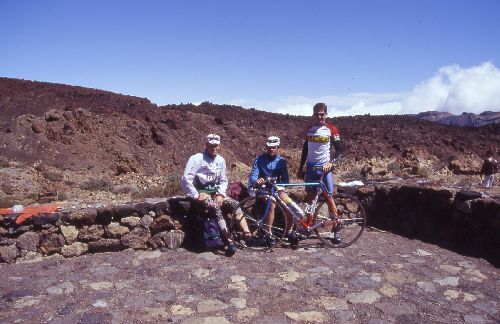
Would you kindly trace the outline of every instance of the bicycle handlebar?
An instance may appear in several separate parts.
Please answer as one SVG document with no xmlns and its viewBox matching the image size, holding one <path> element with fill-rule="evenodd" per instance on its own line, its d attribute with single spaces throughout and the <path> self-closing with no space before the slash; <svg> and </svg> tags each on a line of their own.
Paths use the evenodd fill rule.
<svg viewBox="0 0 500 324">
<path fill-rule="evenodd" d="M 255 192 L 265 189 L 271 189 L 271 187 L 273 187 L 277 185 L 278 177 L 266 177 L 264 183 L 259 185 L 255 183 L 252 187 L 251 190 Z M 317 183 L 307 183 L 309 184 L 304 183 L 296 184 L 297 185 L 318 185 L 322 182 L 323 177 L 327 172 L 322 172 L 320 179 Z M 323 170 L 323 166 L 312 166 L 313 170 Z M 333 161 L 330 169 L 328 172 L 332 171 L 336 168 L 333 164 L 333 163 L 337 161 Z M 295 184 L 281 184 L 284 186 L 290 186 Z"/>
</svg>

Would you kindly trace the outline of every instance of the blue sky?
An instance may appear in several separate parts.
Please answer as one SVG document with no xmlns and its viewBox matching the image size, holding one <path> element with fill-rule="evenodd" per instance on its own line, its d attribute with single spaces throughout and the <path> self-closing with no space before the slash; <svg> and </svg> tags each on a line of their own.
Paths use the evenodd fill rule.
<svg viewBox="0 0 500 324">
<path fill-rule="evenodd" d="M 500 0 L 381 0 L 321 1 L 267 0 L 181 1 L 79 0 L 69 1 L 1 0 L 0 5 L 0 76 L 84 86 L 147 98 L 158 105 L 207 101 L 223 104 L 235 104 L 275 112 L 308 115 L 314 102 L 325 101 L 334 115 L 414 113 L 429 110 L 463 112 L 500 111 Z"/>
</svg>

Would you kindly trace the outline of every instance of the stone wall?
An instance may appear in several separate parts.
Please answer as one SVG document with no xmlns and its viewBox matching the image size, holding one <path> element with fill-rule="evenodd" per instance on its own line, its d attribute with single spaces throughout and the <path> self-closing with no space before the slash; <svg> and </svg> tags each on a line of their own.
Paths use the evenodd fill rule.
<svg viewBox="0 0 500 324">
<path fill-rule="evenodd" d="M 193 230 L 190 215 L 196 214 L 194 208 L 189 199 L 185 198 L 172 198 L 154 203 L 147 202 L 134 203 L 96 208 L 74 209 L 64 210 L 50 214 L 39 214 L 19 225 L 15 224 L 15 215 L 0 217 L 0 262 L 12 262 L 19 258 L 27 260 L 38 258 L 43 255 L 60 254 L 66 257 L 78 256 L 87 253 L 117 251 L 129 248 L 136 249 L 174 249 L 186 242 L 185 234 Z"/>
<path fill-rule="evenodd" d="M 20 225 L 16 225 L 13 216 L 0 217 L 0 262 L 12 262 L 18 259 L 28 261 L 45 255 L 58 254 L 68 257 L 97 252 L 117 251 L 129 248 L 138 249 L 175 249 L 181 245 L 192 246 L 195 238 L 192 217 L 198 213 L 188 198 L 173 197 L 164 201 L 133 203 L 98 208 L 70 209 L 50 214 L 37 215 Z M 369 226 L 387 230 L 402 235 L 436 244 L 463 253 L 484 258 L 496 266 L 500 266 L 500 202 L 491 199 L 481 198 L 481 194 L 473 192 L 454 192 L 450 190 L 405 186 L 379 186 L 370 185 L 357 188 L 354 192 L 367 208 Z"/>
<path fill-rule="evenodd" d="M 484 258 L 496 266 L 500 266 L 500 203 L 490 198 L 484 198 L 481 193 L 470 191 L 461 191 L 457 192 L 447 189 L 442 189 L 406 186 L 378 186 L 371 185 L 357 188 L 356 194 L 362 201 L 368 212 L 368 224 L 374 227 L 387 230 L 400 235 L 436 244 L 463 254 Z"/>
</svg>

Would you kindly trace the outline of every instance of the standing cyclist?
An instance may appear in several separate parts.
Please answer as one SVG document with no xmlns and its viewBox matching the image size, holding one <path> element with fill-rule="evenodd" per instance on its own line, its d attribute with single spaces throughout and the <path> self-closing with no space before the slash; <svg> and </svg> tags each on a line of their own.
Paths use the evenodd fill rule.
<svg viewBox="0 0 500 324">
<path fill-rule="evenodd" d="M 334 186 L 333 173 L 332 171 L 333 163 L 340 159 L 344 151 L 343 145 L 341 144 L 339 132 L 335 126 L 326 122 L 327 112 L 327 105 L 324 103 L 316 103 L 313 108 L 313 122 L 307 129 L 297 176 L 302 179 L 304 173 L 303 168 L 306 163 L 305 178 L 305 182 L 317 182 L 324 172 L 323 181 L 330 195 L 327 199 L 329 210 L 331 214 L 336 214 L 336 209 L 331 194 L 333 194 Z M 313 186 L 306 186 L 306 202 L 311 203 L 316 195 L 317 187 Z M 342 239 L 341 233 L 334 231 L 334 236 L 333 241 L 338 244 Z M 332 145 L 334 148 L 334 153 L 332 156 Z M 318 171 L 313 167 L 321 167 Z"/>
</svg>

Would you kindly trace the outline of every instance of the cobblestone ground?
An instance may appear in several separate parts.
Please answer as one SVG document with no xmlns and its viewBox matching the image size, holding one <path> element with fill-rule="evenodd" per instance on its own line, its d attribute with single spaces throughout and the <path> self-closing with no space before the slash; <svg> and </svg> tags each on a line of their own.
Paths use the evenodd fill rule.
<svg viewBox="0 0 500 324">
<path fill-rule="evenodd" d="M 285 248 L 278 248 L 269 253 L 241 251 L 231 258 L 211 253 L 195 253 L 181 249 L 169 252 L 128 250 L 121 252 L 90 255 L 69 259 L 56 256 L 34 262 L 0 266 L 0 322 L 95 323 L 130 323 L 166 321 L 184 323 L 232 323 L 247 322 L 258 323 L 321 322 L 386 323 L 398 322 L 495 323 L 500 322 L 500 281 L 499 270 L 483 260 L 463 256 L 433 245 L 377 231 L 367 231 L 358 243 L 345 249 L 303 248 L 295 251 Z"/>
</svg>

